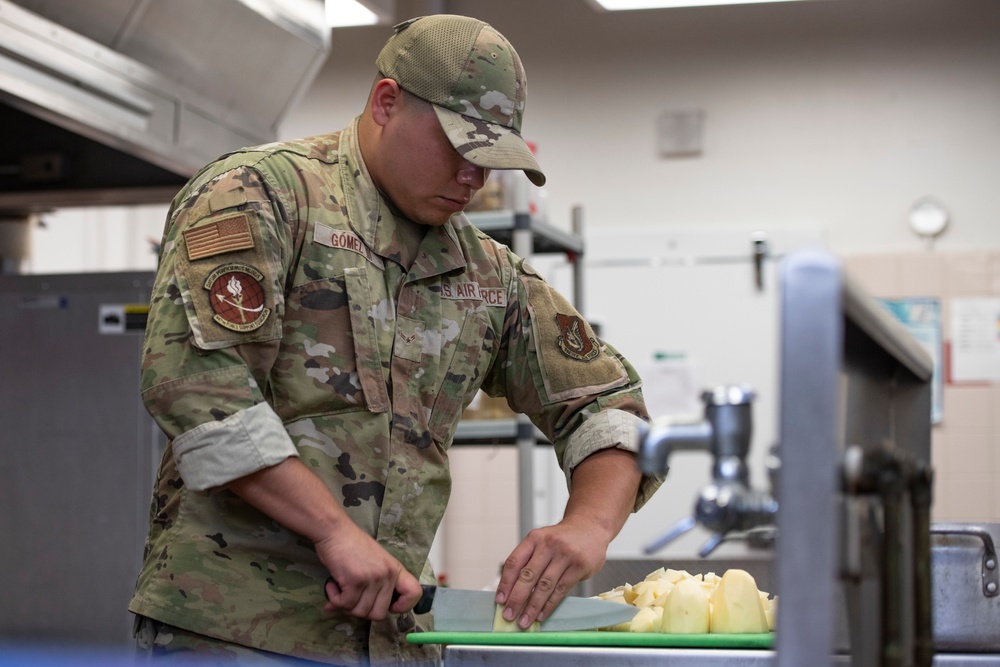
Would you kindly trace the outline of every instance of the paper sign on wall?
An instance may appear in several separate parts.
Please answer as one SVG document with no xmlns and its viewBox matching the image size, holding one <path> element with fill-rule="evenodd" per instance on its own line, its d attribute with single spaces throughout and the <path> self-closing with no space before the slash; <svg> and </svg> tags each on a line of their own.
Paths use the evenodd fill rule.
<svg viewBox="0 0 1000 667">
<path fill-rule="evenodd" d="M 951 300 L 951 380 L 955 382 L 991 382 L 1000 381 L 1000 298 L 957 298 Z"/>
</svg>

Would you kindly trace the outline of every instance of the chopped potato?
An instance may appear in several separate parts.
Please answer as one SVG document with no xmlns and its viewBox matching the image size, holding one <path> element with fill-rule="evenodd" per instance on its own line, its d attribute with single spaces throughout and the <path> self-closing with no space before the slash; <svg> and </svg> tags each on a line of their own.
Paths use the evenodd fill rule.
<svg viewBox="0 0 1000 667">
<path fill-rule="evenodd" d="M 655 580 L 645 580 L 637 584 L 632 589 L 638 593 L 632 604 L 640 608 L 654 606 L 654 601 L 661 596 L 669 592 L 673 584 L 663 579 L 657 579 Z"/>
<path fill-rule="evenodd" d="M 604 593 L 598 594 L 598 598 L 605 601 L 609 601 L 629 605 L 624 596 L 624 590 L 620 587 Z"/>
<path fill-rule="evenodd" d="M 710 632 L 715 633 L 735 633 L 735 634 L 768 632 L 768 625 L 761 599 L 754 578 L 744 570 L 730 569 L 723 576 L 711 597 L 710 601 L 712 606 Z"/>
<path fill-rule="evenodd" d="M 701 634 L 708 633 L 710 628 L 710 609 L 709 596 L 704 590 L 700 582 L 693 578 L 680 581 L 672 589 L 668 596 L 664 606 L 661 627 L 661 632 L 673 634 Z"/>
<path fill-rule="evenodd" d="M 516 621 L 506 621 L 502 616 L 504 605 L 496 605 L 492 631 L 496 633 L 533 632 L 540 632 L 540 622 L 536 621 L 528 629 L 523 630 L 518 626 Z"/>
<path fill-rule="evenodd" d="M 637 594 L 631 584 L 626 583 L 623 590 L 623 597 L 628 604 L 633 604 Z"/>
<path fill-rule="evenodd" d="M 777 597 L 770 599 L 769 594 L 758 590 L 752 577 L 743 570 L 731 569 L 720 576 L 713 572 L 702 574 L 692 574 L 684 570 L 660 567 L 634 585 L 628 583 L 596 596 L 601 599 L 632 605 L 640 610 L 632 621 L 604 629 L 625 632 L 669 632 L 673 633 L 730 632 L 748 633 L 773 631 L 777 614 Z M 702 630 L 702 599 L 708 600 L 708 629 Z M 677 612 L 686 605 L 692 605 L 694 610 L 685 614 Z M 683 583 L 683 590 L 676 593 L 676 599 L 671 602 L 675 592 Z M 715 613 L 715 604 L 718 599 L 720 613 Z"/>
<path fill-rule="evenodd" d="M 640 609 L 630 622 L 629 627 L 629 632 L 636 633 L 650 633 L 657 632 L 661 626 L 663 609 L 659 607 L 645 607 Z"/>
</svg>

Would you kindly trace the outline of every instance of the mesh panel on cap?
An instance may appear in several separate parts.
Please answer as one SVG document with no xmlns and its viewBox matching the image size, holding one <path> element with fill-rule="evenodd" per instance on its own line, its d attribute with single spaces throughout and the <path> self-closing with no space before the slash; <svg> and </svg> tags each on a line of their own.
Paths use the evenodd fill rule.
<svg viewBox="0 0 1000 667">
<path fill-rule="evenodd" d="M 441 104 L 446 102 L 457 79 L 461 74 L 477 36 L 485 24 L 480 21 L 465 19 L 426 17 L 409 26 L 396 37 L 405 43 L 392 66 L 393 72 L 383 72 L 396 80 L 408 91 L 432 103 Z"/>
</svg>

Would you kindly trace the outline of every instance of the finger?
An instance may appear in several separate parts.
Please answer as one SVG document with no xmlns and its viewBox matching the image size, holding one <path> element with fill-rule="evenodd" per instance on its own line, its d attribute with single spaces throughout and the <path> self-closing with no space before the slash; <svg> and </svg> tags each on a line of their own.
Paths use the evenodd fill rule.
<svg viewBox="0 0 1000 667">
<path fill-rule="evenodd" d="M 540 602 L 531 615 L 531 619 L 524 623 L 526 609 L 541 578 L 540 574 L 548 567 L 548 562 L 542 559 L 539 555 L 535 555 L 519 572 L 517 580 L 511 590 L 508 601 L 503 612 L 503 617 L 508 621 L 517 620 L 519 626 L 525 628 L 530 625 L 541 606 Z M 546 599 L 549 593 L 545 591 Z"/>
<path fill-rule="evenodd" d="M 329 576 L 324 584 L 324 591 L 327 601 L 324 607 L 327 611 L 333 611 L 346 609 L 350 606 L 344 599 L 345 595 L 343 591 L 332 576 Z"/>
<path fill-rule="evenodd" d="M 540 613 L 548 606 L 550 613 L 564 596 L 566 591 L 565 585 L 560 588 L 559 584 L 562 568 L 556 567 L 553 562 L 536 581 L 526 605 L 518 619 L 518 626 L 523 629 L 528 629 L 536 620 L 541 621 Z"/>
<path fill-rule="evenodd" d="M 368 612 L 367 619 L 375 621 L 380 621 L 385 619 L 391 604 L 394 591 L 391 586 L 384 586 L 374 591 L 373 600 L 371 607 Z"/>
<path fill-rule="evenodd" d="M 578 581 L 569 575 L 568 571 L 559 575 L 546 573 L 541 579 L 533 594 L 531 601 L 526 612 L 529 616 L 536 603 L 540 603 L 539 612 L 534 620 L 541 622 L 548 618 L 566 596 L 570 589 Z M 545 597 L 543 593 L 548 588 L 550 593 Z M 551 581 L 556 581 L 550 587 L 547 583 Z"/>
<path fill-rule="evenodd" d="M 423 596 L 423 589 L 418 580 L 405 570 L 402 570 L 395 584 L 395 592 L 396 598 L 390 606 L 389 610 L 393 613 L 404 613 L 412 610 Z"/>
<path fill-rule="evenodd" d="M 511 591 L 520 578 L 522 569 L 528 562 L 534 550 L 534 546 L 526 540 L 520 543 L 507 558 L 502 569 L 500 581 L 497 588 L 496 604 L 504 604 L 508 601 Z"/>
<path fill-rule="evenodd" d="M 374 618 L 378 593 L 378 589 L 372 586 L 368 586 L 361 591 L 356 604 L 351 608 L 349 613 L 356 617 L 371 620 L 381 620 Z"/>
</svg>

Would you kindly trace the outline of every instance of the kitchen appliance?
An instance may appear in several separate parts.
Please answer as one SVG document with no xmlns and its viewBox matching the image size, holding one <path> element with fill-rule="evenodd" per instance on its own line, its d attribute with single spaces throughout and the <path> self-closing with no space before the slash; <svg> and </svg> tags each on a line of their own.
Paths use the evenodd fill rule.
<svg viewBox="0 0 1000 667">
<path fill-rule="evenodd" d="M 141 404 L 139 393 L 140 355 L 153 275 L 147 271 L 111 274 L 0 276 L 0 537 L 0 644 L 26 645 L 43 641 L 48 645 L 131 647 L 132 615 L 126 610 L 139 568 L 147 527 L 154 468 L 166 443 Z"/>
</svg>

